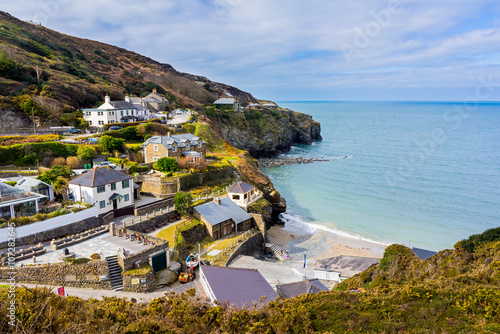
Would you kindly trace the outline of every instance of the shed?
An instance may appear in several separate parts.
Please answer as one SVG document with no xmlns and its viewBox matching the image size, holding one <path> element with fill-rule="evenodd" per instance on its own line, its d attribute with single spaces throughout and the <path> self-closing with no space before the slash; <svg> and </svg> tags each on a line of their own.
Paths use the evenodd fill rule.
<svg viewBox="0 0 500 334">
<path fill-rule="evenodd" d="M 328 291 L 329 289 L 325 286 L 317 279 L 310 279 L 308 280 L 285 284 L 277 285 L 276 288 L 279 295 L 286 299 L 295 297 L 304 294 L 308 294 L 312 293 L 313 294 L 317 293 L 321 291 Z"/>
<path fill-rule="evenodd" d="M 351 277 L 367 269 L 372 265 L 380 262 L 379 258 L 352 256 L 340 255 L 341 256 L 316 261 L 314 272 L 315 273 L 314 277 L 320 279 L 326 280 L 341 281 L 344 279 Z"/>
</svg>

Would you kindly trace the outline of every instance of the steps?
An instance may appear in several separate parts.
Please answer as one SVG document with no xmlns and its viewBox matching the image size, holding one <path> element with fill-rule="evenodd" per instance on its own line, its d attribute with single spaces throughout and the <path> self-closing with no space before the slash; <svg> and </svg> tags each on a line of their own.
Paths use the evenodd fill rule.
<svg viewBox="0 0 500 334">
<path fill-rule="evenodd" d="M 109 278 L 111 282 L 112 288 L 116 291 L 121 291 L 123 288 L 123 280 L 121 275 L 122 269 L 118 263 L 117 259 L 117 255 L 112 256 L 106 257 L 107 265 L 108 263 L 109 273 Z"/>
<path fill-rule="evenodd" d="M 276 245 L 273 244 L 270 248 L 274 254 L 278 259 L 283 260 L 285 261 L 290 259 L 290 256 L 284 251 Z"/>
</svg>

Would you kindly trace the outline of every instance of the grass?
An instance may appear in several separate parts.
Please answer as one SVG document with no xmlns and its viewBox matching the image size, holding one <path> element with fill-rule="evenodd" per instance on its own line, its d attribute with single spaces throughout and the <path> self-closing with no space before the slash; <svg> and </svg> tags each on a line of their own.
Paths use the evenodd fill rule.
<svg viewBox="0 0 500 334">
<path fill-rule="evenodd" d="M 177 228 L 178 225 L 176 224 L 177 225 L 170 226 L 162 230 L 158 233 L 156 237 L 167 241 L 169 242 L 169 245 L 175 245 L 175 232 Z"/>
<path fill-rule="evenodd" d="M 143 267 L 136 269 L 131 269 L 126 271 L 122 273 L 123 276 L 127 275 L 134 276 L 146 275 L 147 274 L 152 270 L 151 266 L 147 265 L 144 265 Z"/>
</svg>

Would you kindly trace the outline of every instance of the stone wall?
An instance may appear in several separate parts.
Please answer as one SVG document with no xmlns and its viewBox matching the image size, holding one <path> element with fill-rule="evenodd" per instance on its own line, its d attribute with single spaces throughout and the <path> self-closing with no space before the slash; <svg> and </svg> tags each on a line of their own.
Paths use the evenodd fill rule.
<svg viewBox="0 0 500 334">
<path fill-rule="evenodd" d="M 134 221 L 134 224 L 129 225 L 125 226 L 132 231 L 144 233 L 145 230 L 151 228 L 156 228 L 156 224 L 167 222 L 167 224 L 166 225 L 170 223 L 170 219 L 177 216 L 177 212 L 175 210 L 159 215 L 153 216 L 148 214 L 148 218 L 147 220 L 143 220 L 139 222 Z"/>
<path fill-rule="evenodd" d="M 155 274 L 151 270 L 149 273 L 142 275 L 123 275 L 123 291 L 129 292 L 144 293 L 154 291 L 156 288 Z"/>
<path fill-rule="evenodd" d="M 234 169 L 231 167 L 225 167 L 227 168 L 212 170 L 201 173 L 194 173 L 180 178 L 180 191 L 186 191 L 190 189 L 195 188 L 199 186 L 208 186 L 222 183 L 225 181 L 233 180 L 234 176 Z"/>
<path fill-rule="evenodd" d="M 165 209 L 174 205 L 173 197 L 165 199 L 153 203 L 140 206 L 135 208 L 135 215 L 138 216 L 144 215 L 145 213 L 149 213 L 153 211 L 159 211 L 160 209 L 167 210 Z"/>
<path fill-rule="evenodd" d="M 28 236 L 16 238 L 16 246 L 20 246 L 40 243 L 63 237 L 64 236 L 71 235 L 83 232 L 96 227 L 106 224 L 101 217 L 91 217 L 74 223 L 48 230 Z M 7 248 L 7 241 L 0 243 L 0 249 Z"/>
<path fill-rule="evenodd" d="M 195 244 L 199 242 L 202 242 L 207 236 L 207 230 L 205 226 L 206 225 L 201 224 L 196 226 L 192 228 L 181 232 L 183 239 L 187 242 L 191 244 Z"/>
<path fill-rule="evenodd" d="M 151 255 L 160 251 L 169 249 L 169 245 L 168 241 L 150 236 L 146 235 L 141 235 L 147 242 L 151 243 L 151 247 L 142 251 L 138 253 L 133 254 L 130 256 L 126 257 L 118 251 L 118 258 L 117 256 L 118 264 L 122 267 L 123 271 L 133 268 L 135 263 L 137 262 L 141 265 L 149 263 L 149 260 Z M 130 229 L 125 229 L 125 232 L 129 235 L 136 233 L 137 231 Z"/>
<path fill-rule="evenodd" d="M 226 268 L 231 262 L 231 261 L 235 259 L 238 255 L 245 254 L 252 252 L 256 250 L 262 250 L 263 248 L 263 241 L 264 241 L 263 237 L 261 233 L 257 233 L 241 243 L 233 252 L 225 264 Z"/>
<path fill-rule="evenodd" d="M 16 276 L 16 282 L 19 283 L 45 284 L 49 285 L 78 287 L 98 289 L 112 289 L 109 279 L 109 270 L 106 260 L 100 260 L 77 264 L 65 263 L 49 264 L 29 265 L 15 268 Z M 8 267 L 0 268 L 0 280 L 5 281 L 9 278 L 12 271 Z M 104 276 L 107 278 L 100 281 L 100 276 Z"/>
<path fill-rule="evenodd" d="M 144 182 L 142 183 L 141 192 L 151 194 L 158 198 L 167 198 L 175 194 L 179 189 L 179 184 L 177 181 L 169 182 L 161 181 L 161 178 L 145 178 Z"/>
<path fill-rule="evenodd" d="M 253 213 L 249 213 L 253 218 L 263 237 L 264 242 L 267 242 L 267 226 L 262 215 L 260 214 Z"/>
</svg>

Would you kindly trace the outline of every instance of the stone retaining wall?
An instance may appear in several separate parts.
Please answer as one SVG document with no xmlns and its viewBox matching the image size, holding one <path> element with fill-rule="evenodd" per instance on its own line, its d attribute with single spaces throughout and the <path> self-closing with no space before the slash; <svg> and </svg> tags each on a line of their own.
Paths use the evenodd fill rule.
<svg viewBox="0 0 500 334">
<path fill-rule="evenodd" d="M 123 291 L 130 292 L 144 293 L 154 291 L 156 288 L 155 274 L 152 271 L 144 275 L 123 275 Z"/>
<path fill-rule="evenodd" d="M 162 223 L 164 222 L 168 222 L 166 225 L 168 225 L 169 221 L 173 217 L 177 216 L 177 212 L 175 210 L 156 216 L 148 215 L 148 219 L 140 222 L 135 222 L 134 220 L 134 224 L 128 225 L 126 227 L 131 230 L 138 232 L 144 233 L 145 230 L 151 228 L 156 228 L 156 224 Z"/>
<path fill-rule="evenodd" d="M 135 209 L 135 216 L 141 216 L 145 214 L 145 213 L 149 213 L 153 211 L 158 211 L 161 209 L 166 210 L 166 208 L 174 205 L 173 197 L 166 199 L 158 201 L 160 202 L 155 202 L 148 205 L 144 205 L 140 207 Z"/>
<path fill-rule="evenodd" d="M 225 181 L 230 180 L 234 178 L 234 168 L 230 167 L 221 169 L 213 170 L 201 173 L 194 173 L 190 175 L 184 176 L 179 179 L 180 183 L 180 191 L 186 191 L 199 186 L 208 186 L 222 183 Z"/>
<path fill-rule="evenodd" d="M 263 241 L 264 241 L 263 237 L 261 233 L 257 233 L 241 243 L 232 253 L 229 257 L 225 264 L 226 267 L 239 255 L 254 251 L 259 249 L 263 249 Z"/>
<path fill-rule="evenodd" d="M 74 223 L 48 230 L 35 234 L 23 237 L 16 238 L 16 246 L 21 246 L 40 243 L 63 237 L 63 236 L 77 234 L 102 225 L 106 224 L 101 217 L 91 217 Z M 7 248 L 8 246 L 7 241 L 0 243 L 0 249 Z"/>
<path fill-rule="evenodd" d="M 5 281 L 12 276 L 8 273 L 16 272 L 16 283 L 22 283 L 43 284 L 59 286 L 65 286 L 111 290 L 111 284 L 109 280 L 109 269 L 106 261 L 101 260 L 99 261 L 94 261 L 78 264 L 64 263 L 50 264 L 28 265 L 20 267 L 16 267 L 14 271 L 8 268 L 0 268 L 0 281 Z M 107 279 L 101 281 L 99 276 L 105 276 Z"/>
</svg>

